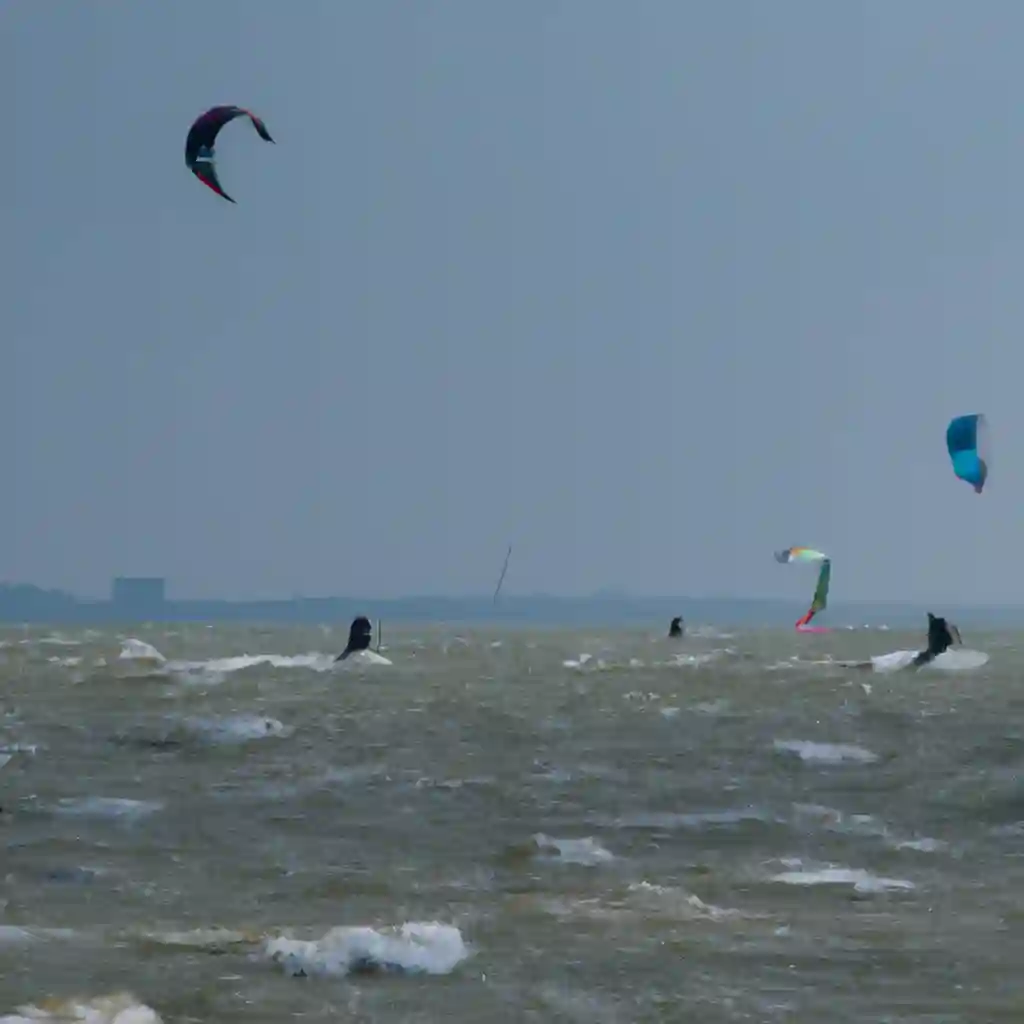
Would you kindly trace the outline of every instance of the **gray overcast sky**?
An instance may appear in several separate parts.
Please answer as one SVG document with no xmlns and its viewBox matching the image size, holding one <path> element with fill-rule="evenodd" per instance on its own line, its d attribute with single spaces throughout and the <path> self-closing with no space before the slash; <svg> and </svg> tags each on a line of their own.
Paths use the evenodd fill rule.
<svg viewBox="0 0 1024 1024">
<path fill-rule="evenodd" d="M 508 591 L 799 595 L 811 584 L 771 555 L 788 543 L 819 545 L 834 556 L 834 597 L 1016 601 L 1024 484 L 1024 348 L 1023 3 L 992 0 L 562 0 L 181 0 L 0 3 L 0 86 L 6 99 L 8 155 L 0 167 L 5 468 L 0 576 L 99 594 L 112 573 L 165 573 L 178 596 L 488 592 L 509 541 L 516 544 Z M 222 181 L 239 205 L 225 204 L 187 174 L 182 145 L 191 118 L 216 102 L 247 105 L 263 116 L 278 145 L 263 144 L 246 122 L 225 129 L 218 148 Z M 981 498 L 951 476 L 943 440 L 949 417 L 979 410 L 989 413 L 996 449 L 991 487 Z"/>
</svg>

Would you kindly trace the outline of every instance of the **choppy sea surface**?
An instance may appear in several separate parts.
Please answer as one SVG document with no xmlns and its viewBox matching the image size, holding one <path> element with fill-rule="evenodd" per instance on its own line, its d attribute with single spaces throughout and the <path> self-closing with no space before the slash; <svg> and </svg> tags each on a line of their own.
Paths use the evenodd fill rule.
<svg viewBox="0 0 1024 1024">
<path fill-rule="evenodd" d="M 0 1021 L 219 1022 L 618 1022 L 1016 1022 L 1024 1019 L 1024 637 L 1007 633 L 964 636 L 967 647 L 990 655 L 915 672 L 837 664 L 919 647 L 923 637 L 876 630 L 842 630 L 821 636 L 700 629 L 679 643 L 656 633 L 422 629 L 388 630 L 383 663 L 331 663 L 348 630 L 188 626 L 109 630 L 6 629 L 0 639 Z"/>
</svg>

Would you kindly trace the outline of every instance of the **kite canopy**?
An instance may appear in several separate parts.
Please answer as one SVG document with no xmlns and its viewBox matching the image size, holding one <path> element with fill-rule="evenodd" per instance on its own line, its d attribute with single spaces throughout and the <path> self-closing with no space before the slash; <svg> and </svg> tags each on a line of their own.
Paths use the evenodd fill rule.
<svg viewBox="0 0 1024 1024">
<path fill-rule="evenodd" d="M 983 414 L 971 414 L 955 418 L 949 423 L 946 434 L 946 442 L 954 473 L 960 479 L 971 485 L 978 494 L 982 493 L 989 471 L 989 433 L 986 419 Z"/>
<path fill-rule="evenodd" d="M 831 568 L 830 559 L 823 553 L 813 549 L 804 547 L 792 547 L 775 553 L 776 560 L 782 564 L 797 563 L 817 563 L 821 566 L 811 604 L 808 610 L 795 624 L 796 630 L 814 632 L 825 631 L 821 627 L 810 627 L 812 619 L 827 608 L 827 601 L 830 584 Z"/>
<path fill-rule="evenodd" d="M 198 117 L 193 123 L 188 133 L 185 148 L 185 164 L 199 180 L 219 195 L 231 202 L 236 202 L 222 188 L 219 182 L 214 161 L 214 144 L 220 130 L 231 121 L 240 116 L 248 117 L 259 136 L 267 142 L 274 142 L 262 120 L 250 111 L 236 106 L 214 106 Z"/>
<path fill-rule="evenodd" d="M 778 562 L 785 564 L 791 562 L 822 562 L 827 560 L 827 556 L 823 553 L 807 547 L 792 547 L 776 552 L 775 557 Z"/>
</svg>

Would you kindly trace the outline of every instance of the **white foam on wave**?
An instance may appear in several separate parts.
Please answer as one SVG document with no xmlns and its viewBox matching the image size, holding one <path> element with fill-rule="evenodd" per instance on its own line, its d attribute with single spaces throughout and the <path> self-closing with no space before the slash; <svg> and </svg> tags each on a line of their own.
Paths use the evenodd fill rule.
<svg viewBox="0 0 1024 1024">
<path fill-rule="evenodd" d="M 933 853 L 941 851 L 947 848 L 948 844 L 944 841 L 928 837 L 923 837 L 916 839 L 899 841 L 895 843 L 895 848 L 899 850 L 906 850 L 925 853 Z"/>
<path fill-rule="evenodd" d="M 744 827 L 754 823 L 772 823 L 778 820 L 774 815 L 753 807 L 717 811 L 695 812 L 635 812 L 616 818 L 596 817 L 595 823 L 618 829 L 633 829 L 662 831 L 680 829 L 693 829 L 698 831 Z"/>
<path fill-rule="evenodd" d="M 662 664 L 666 667 L 702 667 L 720 660 L 722 656 L 732 653 L 731 649 L 717 649 L 707 652 L 686 654 L 678 653 L 669 661 Z"/>
<path fill-rule="evenodd" d="M 118 660 L 123 661 L 136 662 L 154 665 L 164 665 L 167 660 L 162 653 L 149 643 L 131 637 L 123 640 Z"/>
<path fill-rule="evenodd" d="M 186 683 L 215 684 L 223 682 L 229 675 L 264 666 L 275 669 L 303 669 L 318 673 L 325 673 L 346 667 L 389 666 L 394 662 L 376 651 L 368 650 L 353 653 L 342 662 L 337 662 L 334 655 L 318 652 L 294 655 L 270 654 L 246 654 L 201 660 L 169 660 L 153 645 L 133 637 L 124 638 L 117 661 L 123 674 L 134 676 L 173 676 Z M 73 662 L 68 658 L 63 664 L 71 666 Z M 106 664 L 101 660 L 98 665 Z"/>
<path fill-rule="evenodd" d="M 351 972 L 376 970 L 437 975 L 448 974 L 471 954 L 458 928 L 437 922 L 408 922 L 397 928 L 335 927 L 318 940 L 306 941 L 283 937 L 267 940 L 264 954 L 291 976 L 345 976 Z"/>
<path fill-rule="evenodd" d="M 90 999 L 48 1000 L 38 1005 L 19 1006 L 17 1013 L 0 1017 L 0 1024 L 40 1024 L 47 1021 L 56 1024 L 71 1024 L 76 1021 L 85 1024 L 162 1024 L 162 1019 L 155 1011 L 128 993 L 118 993 L 111 995 L 95 997 Z"/>
<path fill-rule="evenodd" d="M 805 664 L 799 656 L 793 656 L 777 662 L 770 663 L 764 666 L 764 671 L 769 672 L 774 672 L 785 671 L 795 667 Z M 807 663 L 818 665 L 832 663 L 829 661 L 819 661 Z"/>
<path fill-rule="evenodd" d="M 228 676 L 254 668 L 291 669 L 303 669 L 318 673 L 326 673 L 343 667 L 372 666 L 388 666 L 393 664 L 391 660 L 376 652 L 368 650 L 352 654 L 343 662 L 336 662 L 334 655 L 318 652 L 294 655 L 272 654 L 246 654 L 201 660 L 169 660 L 153 646 L 134 638 L 124 640 L 118 662 L 133 674 L 140 670 L 145 675 L 173 676 L 184 682 L 208 685 L 222 683 Z"/>
<path fill-rule="evenodd" d="M 61 667 L 76 667 L 80 665 L 83 660 L 81 656 L 59 657 L 54 656 L 47 659 L 49 663 Z"/>
<path fill-rule="evenodd" d="M 776 751 L 797 755 L 804 763 L 815 763 L 833 765 L 848 763 L 870 764 L 878 761 L 878 755 L 864 748 L 850 744 L 838 744 L 824 743 L 805 740 L 775 740 L 773 746 Z"/>
<path fill-rule="evenodd" d="M 391 660 L 377 652 L 368 649 L 366 650 L 352 653 L 343 661 L 334 663 L 332 658 L 332 667 L 338 668 L 350 665 L 365 666 L 389 666 L 393 664 Z"/>
<path fill-rule="evenodd" d="M 835 829 L 841 831 L 853 831 L 859 834 L 865 834 L 864 826 L 868 826 L 867 834 L 876 835 L 884 834 L 882 828 L 873 826 L 875 819 L 869 815 L 849 815 L 841 810 L 825 805 L 796 803 L 792 806 L 794 813 L 798 819 L 810 819 L 816 821 L 829 829 Z"/>
<path fill-rule="evenodd" d="M 716 640 L 726 640 L 735 638 L 735 633 L 723 631 L 713 626 L 701 626 L 693 627 L 687 626 L 685 634 L 687 638 L 696 638 Z"/>
<path fill-rule="evenodd" d="M 7 945 L 27 945 L 46 940 L 71 940 L 77 937 L 77 933 L 70 929 L 46 928 L 37 927 L 27 928 L 10 925 L 0 925 L 0 946 Z"/>
<path fill-rule="evenodd" d="M 808 819 L 815 822 L 826 830 L 843 834 L 880 839 L 892 849 L 929 853 L 935 853 L 946 848 L 947 844 L 939 840 L 926 837 L 907 839 L 898 837 L 887 824 L 871 815 L 863 814 L 849 814 L 838 809 L 823 805 L 807 804 L 794 804 L 793 808 L 796 819 L 802 822 Z"/>
<path fill-rule="evenodd" d="M 66 638 L 59 634 L 41 637 L 38 641 L 39 646 L 80 646 L 82 641 Z"/>
<path fill-rule="evenodd" d="M 841 867 L 826 867 L 817 869 L 788 871 L 772 876 L 771 881 L 782 884 L 807 887 L 814 886 L 852 886 L 855 891 L 861 893 L 874 893 L 897 890 L 908 891 L 916 888 L 912 882 L 905 880 L 876 876 L 866 870 Z"/>
<path fill-rule="evenodd" d="M 694 894 L 680 888 L 662 886 L 645 881 L 629 884 L 628 890 L 631 900 L 652 915 L 682 920 L 698 920 L 723 921 L 748 916 L 738 910 L 719 907 L 706 903 Z"/>
<path fill-rule="evenodd" d="M 593 659 L 593 655 L 586 653 L 582 653 L 575 659 L 567 659 L 563 661 L 563 667 L 571 669 L 580 670 L 584 669 Z M 595 663 L 597 668 L 604 668 L 604 662 L 599 660 Z"/>
<path fill-rule="evenodd" d="M 16 755 L 23 754 L 34 756 L 37 752 L 37 746 L 32 744 L 21 744 L 15 743 L 0 746 L 0 769 L 2 769 L 15 760 Z"/>
<path fill-rule="evenodd" d="M 168 671 L 183 682 L 213 685 L 223 682 L 228 676 L 257 667 L 268 667 L 276 669 L 305 669 L 319 673 L 330 671 L 333 659 L 328 655 L 319 652 L 302 655 L 278 655 L 274 654 L 252 655 L 240 655 L 196 661 L 174 661 L 167 664 Z"/>
<path fill-rule="evenodd" d="M 761 916 L 733 909 L 714 906 L 682 888 L 658 885 L 643 880 L 629 885 L 623 894 L 608 898 L 562 896 L 542 899 L 540 905 L 544 912 L 560 919 L 585 920 L 621 925 L 627 923 L 651 923 L 656 921 L 693 923 L 702 922 L 716 924 L 739 919 L 751 919 Z"/>
<path fill-rule="evenodd" d="M 225 744 L 240 743 L 270 738 L 287 738 L 293 734 L 293 730 L 276 719 L 261 715 L 242 714 L 228 716 L 189 718 L 184 720 L 184 724 L 187 729 L 212 742 Z"/>
<path fill-rule="evenodd" d="M 0 925 L 0 946 L 21 945 L 27 945 L 37 941 L 37 937 L 31 932 L 23 928 L 11 925 Z"/>
<path fill-rule="evenodd" d="M 669 660 L 649 662 L 631 656 L 624 662 L 615 662 L 610 659 L 609 652 L 604 652 L 604 656 L 597 656 L 584 652 L 577 657 L 563 660 L 563 667 L 580 671 L 588 668 L 593 671 L 632 669 L 662 669 L 699 668 L 717 662 L 720 658 L 736 653 L 730 648 L 723 648 L 699 653 L 675 653 Z"/>
<path fill-rule="evenodd" d="M 64 798 L 59 801 L 58 808 L 59 813 L 72 816 L 134 821 L 150 815 L 162 809 L 162 802 L 97 796 L 74 798 Z"/>
<path fill-rule="evenodd" d="M 184 661 L 168 663 L 168 670 L 188 682 L 217 683 L 236 673 L 259 667 L 267 667 L 275 669 L 302 669 L 317 673 L 326 673 L 347 667 L 388 666 L 393 664 L 391 660 L 374 651 L 367 650 L 353 653 L 344 661 L 336 662 L 334 655 L 319 652 L 297 655 L 264 654 L 258 655 L 240 655 L 203 661 Z"/>
<path fill-rule="evenodd" d="M 532 837 L 535 845 L 540 854 L 561 863 L 582 866 L 595 866 L 613 861 L 615 856 L 592 837 L 578 838 L 558 838 L 539 833 Z"/>
</svg>

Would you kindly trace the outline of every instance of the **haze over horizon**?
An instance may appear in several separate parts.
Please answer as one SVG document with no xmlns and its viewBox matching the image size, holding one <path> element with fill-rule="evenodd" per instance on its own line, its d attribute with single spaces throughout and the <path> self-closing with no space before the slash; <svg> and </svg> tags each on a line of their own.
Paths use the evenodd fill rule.
<svg viewBox="0 0 1024 1024">
<path fill-rule="evenodd" d="M 508 609 L 514 606 L 517 613 L 536 602 L 538 613 L 547 602 L 584 607 L 592 603 L 620 607 L 629 620 L 640 607 L 666 603 L 670 606 L 659 611 L 683 612 L 685 616 L 706 614 L 709 606 L 735 605 L 738 609 L 756 605 L 770 606 L 777 621 L 788 626 L 792 617 L 807 608 L 809 594 L 751 596 L 740 594 L 643 593 L 607 588 L 581 594 L 566 594 L 553 591 L 503 591 L 502 600 L 494 606 L 493 619 L 507 618 Z M 285 604 L 308 601 L 315 602 L 366 603 L 365 611 L 382 606 L 437 602 L 437 612 L 447 603 L 480 605 L 481 610 L 492 607 L 492 595 L 481 591 L 463 591 L 440 594 L 427 591 L 369 595 L 356 592 L 310 593 L 295 592 L 238 598 L 214 593 L 198 596 L 174 590 L 173 580 L 167 580 L 167 604 L 214 604 L 243 605 L 249 603 Z M 966 600 L 922 602 L 900 598 L 841 598 L 829 601 L 828 610 L 821 615 L 822 624 L 843 625 L 845 614 L 869 611 L 874 615 L 900 610 L 900 617 L 920 618 L 928 608 L 947 614 L 954 610 L 1005 613 L 1024 612 L 1023 601 L 985 602 Z M 89 604 L 110 601 L 110 587 L 101 592 L 73 592 L 57 588 L 58 592 Z M 39 586 L 31 581 L 1 580 L 0 597 L 9 588 Z"/>
<path fill-rule="evenodd" d="M 102 596 L 112 575 L 166 575 L 172 597 L 272 598 L 293 595 L 490 594 L 508 543 L 515 545 L 505 593 L 805 597 L 813 574 L 774 562 L 772 551 L 794 543 L 820 547 L 834 559 L 832 601 L 1019 604 L 1015 546 L 1024 496 L 1021 370 L 1024 141 L 1020 125 L 1022 4 L 939 0 L 703 4 L 672 1 L 565 0 L 307 3 L 45 4 L 13 0 L 0 11 L 0 72 L 18 155 L 0 167 L 4 298 L 0 317 L 12 371 L 0 420 L 12 441 L 0 525 L 7 539 L 0 578 Z M 248 106 L 265 119 L 276 147 L 237 122 L 220 137 L 217 160 L 233 207 L 203 188 L 184 168 L 183 139 L 193 117 L 217 102 Z M 943 439 L 949 417 L 978 410 L 990 416 L 996 454 L 990 483 L 980 498 L 951 475 Z"/>
</svg>

